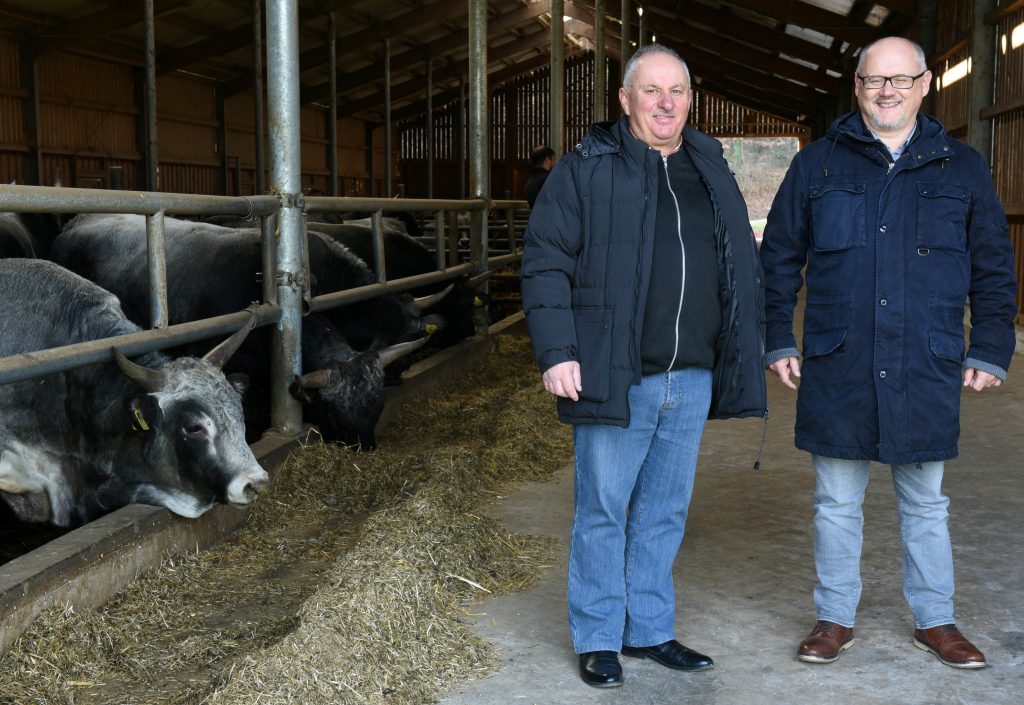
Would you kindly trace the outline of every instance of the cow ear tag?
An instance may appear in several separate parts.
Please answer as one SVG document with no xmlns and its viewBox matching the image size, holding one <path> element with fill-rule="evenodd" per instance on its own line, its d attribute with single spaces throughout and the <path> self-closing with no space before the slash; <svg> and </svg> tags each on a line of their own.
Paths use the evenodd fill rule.
<svg viewBox="0 0 1024 705">
<path fill-rule="evenodd" d="M 133 430 L 138 431 L 146 432 L 150 431 L 154 422 L 158 419 L 160 414 L 159 407 L 155 400 L 150 395 L 133 396 L 126 400 L 126 406 L 128 410 Z"/>
</svg>

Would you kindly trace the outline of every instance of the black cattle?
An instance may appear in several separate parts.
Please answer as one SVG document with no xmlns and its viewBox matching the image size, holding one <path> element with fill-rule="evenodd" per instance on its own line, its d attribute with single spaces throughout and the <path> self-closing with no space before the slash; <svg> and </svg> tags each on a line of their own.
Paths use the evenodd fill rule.
<svg viewBox="0 0 1024 705">
<path fill-rule="evenodd" d="M 248 325 L 202 358 L 172 359 L 160 353 L 147 353 L 135 364 L 115 350 L 110 362 L 0 386 L 0 494 L 22 521 L 67 526 L 79 525 L 126 504 L 138 502 L 162 506 L 181 516 L 197 517 L 218 502 L 247 506 L 268 478 L 245 441 L 239 377 L 229 380 L 220 369 L 250 331 Z M 137 332 L 141 329 L 126 318 L 114 295 L 53 263 L 39 260 L 11 259 L 0 262 L 0 357 Z"/>
<path fill-rule="evenodd" d="M 47 258 L 50 248 L 59 231 L 59 227 L 54 216 L 42 213 L 0 213 L 0 258 Z"/>
<path fill-rule="evenodd" d="M 315 371 L 330 370 L 331 388 L 317 392 L 317 399 L 343 400 L 348 410 L 320 417 L 338 421 L 320 429 L 325 439 L 375 448 L 373 432 L 383 398 L 383 385 L 370 381 L 354 389 L 350 381 L 374 359 L 391 355 L 378 349 L 421 336 L 424 324 L 408 296 L 386 295 L 379 298 L 334 309 L 319 316 L 308 316 L 303 323 L 303 369 Z M 165 218 L 169 319 L 172 324 L 220 315 L 238 310 L 261 297 L 261 237 L 259 232 Z M 141 216 L 113 215 L 83 215 L 70 222 L 54 245 L 53 258 L 118 294 L 129 317 L 144 325 L 149 319 L 149 299 L 146 262 L 145 222 Z M 314 294 L 320 294 L 374 283 L 368 268 L 354 255 L 324 236 L 312 234 L 308 240 Z M 270 349 L 269 332 L 262 328 L 235 356 L 231 368 L 249 374 L 253 385 L 246 409 L 251 437 L 269 427 Z M 307 344 L 307 330 L 317 327 L 330 327 L 345 349 L 369 353 L 364 356 L 326 355 L 323 347 Z M 296 395 L 307 403 L 311 395 Z"/>
<path fill-rule="evenodd" d="M 451 286 L 451 291 L 423 311 L 428 314 L 439 316 L 445 320 L 445 327 L 431 335 L 429 346 L 440 348 L 447 347 L 475 334 L 475 322 L 474 309 L 482 303 L 475 290 L 480 280 L 463 277 L 449 282 L 432 284 L 412 290 L 414 296 L 425 297 L 439 293 Z M 415 239 L 403 233 L 384 229 L 385 271 L 389 280 L 429 273 L 437 270 L 435 256 Z M 374 262 L 372 229 L 367 225 L 354 223 L 337 224 L 316 222 L 310 222 L 306 225 L 310 232 L 322 233 L 344 246 L 373 269 Z"/>
</svg>

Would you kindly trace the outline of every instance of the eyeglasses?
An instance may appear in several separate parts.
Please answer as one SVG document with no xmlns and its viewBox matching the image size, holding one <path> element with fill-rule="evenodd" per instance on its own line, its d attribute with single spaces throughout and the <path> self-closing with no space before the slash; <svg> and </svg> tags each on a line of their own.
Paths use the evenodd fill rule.
<svg viewBox="0 0 1024 705">
<path fill-rule="evenodd" d="M 866 89 L 875 90 L 881 89 L 887 81 L 896 89 L 908 89 L 912 87 L 915 81 L 923 76 L 928 71 L 926 70 L 914 76 L 903 75 L 889 76 L 867 76 L 855 75 Z"/>
</svg>

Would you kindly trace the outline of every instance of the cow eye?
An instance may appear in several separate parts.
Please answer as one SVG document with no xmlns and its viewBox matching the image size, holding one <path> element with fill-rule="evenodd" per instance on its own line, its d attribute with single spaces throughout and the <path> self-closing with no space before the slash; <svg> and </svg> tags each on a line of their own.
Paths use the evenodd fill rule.
<svg viewBox="0 0 1024 705">
<path fill-rule="evenodd" d="M 184 435 L 186 439 L 202 439 L 207 436 L 205 427 L 201 424 L 197 423 L 187 423 L 183 429 Z"/>
</svg>

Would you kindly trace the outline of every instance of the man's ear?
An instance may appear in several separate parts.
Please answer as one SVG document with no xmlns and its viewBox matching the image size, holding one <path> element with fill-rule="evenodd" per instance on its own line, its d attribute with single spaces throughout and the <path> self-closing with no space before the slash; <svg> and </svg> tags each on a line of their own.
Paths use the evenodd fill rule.
<svg viewBox="0 0 1024 705">
<path fill-rule="evenodd" d="M 134 430 L 146 432 L 162 423 L 162 411 L 156 398 L 149 394 L 133 395 L 125 400 L 125 407 L 129 414 L 131 425 Z"/>
</svg>

